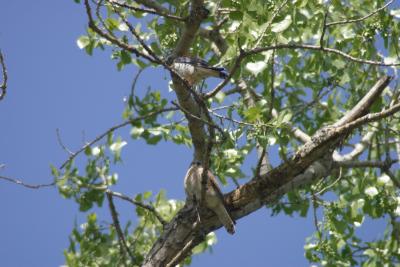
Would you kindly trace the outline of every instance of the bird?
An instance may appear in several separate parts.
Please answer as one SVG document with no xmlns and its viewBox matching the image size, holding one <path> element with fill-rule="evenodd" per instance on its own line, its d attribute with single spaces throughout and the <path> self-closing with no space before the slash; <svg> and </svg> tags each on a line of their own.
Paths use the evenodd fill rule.
<svg viewBox="0 0 400 267">
<path fill-rule="evenodd" d="M 200 58 L 196 57 L 188 57 L 185 56 L 181 57 L 177 57 L 173 59 L 171 58 L 167 59 L 167 63 L 183 78 L 188 82 L 190 86 L 192 86 L 198 83 L 208 77 L 215 77 L 223 79 L 227 79 L 228 75 L 227 71 L 222 67 L 215 67 L 211 66 L 204 60 Z"/>
<path fill-rule="evenodd" d="M 232 218 L 228 211 L 227 211 L 223 195 L 218 185 L 215 177 L 210 170 L 207 170 L 207 181 L 205 195 L 205 206 L 213 211 L 217 216 L 219 220 L 224 226 L 227 232 L 231 234 L 235 234 L 235 222 Z M 184 184 L 187 197 L 189 201 L 196 203 L 200 203 L 202 195 L 202 176 L 204 168 L 201 163 L 202 162 L 194 161 L 190 166 L 187 172 L 184 180 Z"/>
</svg>

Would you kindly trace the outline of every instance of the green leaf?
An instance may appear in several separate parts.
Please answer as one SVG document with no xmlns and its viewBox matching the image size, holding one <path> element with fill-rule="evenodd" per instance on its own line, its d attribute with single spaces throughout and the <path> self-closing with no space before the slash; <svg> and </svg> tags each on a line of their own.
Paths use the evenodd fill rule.
<svg viewBox="0 0 400 267">
<path fill-rule="evenodd" d="M 274 22 L 271 26 L 271 31 L 277 33 L 279 33 L 285 31 L 291 24 L 292 23 L 292 19 L 290 15 L 287 15 L 282 21 L 275 23 Z"/>
<path fill-rule="evenodd" d="M 78 38 L 77 42 L 77 46 L 81 49 L 83 49 L 87 47 L 91 42 L 88 36 L 82 36 Z"/>
</svg>

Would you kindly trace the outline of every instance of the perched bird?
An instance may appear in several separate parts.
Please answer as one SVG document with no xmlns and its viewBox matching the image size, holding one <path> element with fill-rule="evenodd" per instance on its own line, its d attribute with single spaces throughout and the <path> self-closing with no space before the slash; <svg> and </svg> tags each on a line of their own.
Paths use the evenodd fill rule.
<svg viewBox="0 0 400 267">
<path fill-rule="evenodd" d="M 226 209 L 224 200 L 223 195 L 217 183 L 216 179 L 209 169 L 207 172 L 208 177 L 205 194 L 205 206 L 210 209 L 216 214 L 220 221 L 224 226 L 228 233 L 233 234 L 235 233 L 235 223 Z M 200 162 L 195 162 L 191 164 L 191 165 L 185 177 L 184 184 L 186 193 L 189 200 L 195 203 L 200 203 L 201 199 L 202 191 L 202 181 L 203 167 Z"/>
<path fill-rule="evenodd" d="M 183 78 L 188 82 L 191 87 L 195 84 L 208 77 L 215 77 L 225 79 L 228 75 L 225 69 L 221 67 L 215 67 L 211 66 L 205 61 L 199 58 L 195 57 L 178 57 L 174 59 L 167 59 L 167 63 Z"/>
</svg>

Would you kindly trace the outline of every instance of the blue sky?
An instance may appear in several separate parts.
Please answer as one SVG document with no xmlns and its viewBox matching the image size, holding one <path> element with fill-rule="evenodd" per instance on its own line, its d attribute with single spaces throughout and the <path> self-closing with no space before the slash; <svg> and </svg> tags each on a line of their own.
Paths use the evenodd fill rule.
<svg viewBox="0 0 400 267">
<path fill-rule="evenodd" d="M 88 56 L 76 46 L 76 39 L 85 32 L 87 23 L 83 7 L 70 0 L 62 1 L 40 0 L 36 1 L 2 1 L 0 21 L 0 47 L 5 55 L 9 76 L 8 96 L 0 103 L 0 123 L 1 127 L 0 150 L 0 164 L 6 164 L 0 174 L 21 179 L 28 183 L 35 184 L 51 182 L 50 163 L 58 167 L 68 156 L 57 143 L 56 128 L 60 129 L 62 140 L 72 151 L 82 147 L 83 139 L 90 140 L 110 127 L 122 121 L 123 99 L 129 92 L 131 82 L 137 70 L 132 65 L 119 73 L 108 52 L 95 51 L 94 56 Z M 57 266 L 64 264 L 63 250 L 68 247 L 68 236 L 72 229 L 75 221 L 79 224 L 84 222 L 85 214 L 79 213 L 77 205 L 61 197 L 55 188 L 32 190 L 0 180 L 0 227 L 1 231 L 0 266 L 16 267 Z M 211 253 L 207 253 L 194 257 L 192 266 L 308 266 L 303 254 L 304 239 L 312 234 L 314 229 L 311 219 L 283 216 L 271 217 L 269 210 L 263 209 L 237 222 L 237 234 L 230 236 L 223 229 L 217 230 L 218 242 Z M 188 148 L 165 143 L 154 146 L 147 146 L 143 142 L 128 139 L 129 145 L 124 147 L 122 155 L 124 163 L 118 167 L 120 183 L 116 189 L 124 194 L 131 195 L 149 190 L 155 193 L 166 188 L 168 198 L 184 199 L 183 177 L 191 160 L 192 151 Z M 165 77 L 170 77 L 164 70 L 148 69 L 140 79 L 139 88 L 150 84 L 164 87 L 167 92 Z M 132 206 L 116 201 L 117 207 L 124 221 L 129 220 L 136 222 Z M 108 210 L 100 211 L 102 219 L 109 220 Z M 117 133 L 127 138 L 129 132 L 128 127 Z M 231 186 L 222 189 L 226 192 L 230 190 Z"/>
</svg>

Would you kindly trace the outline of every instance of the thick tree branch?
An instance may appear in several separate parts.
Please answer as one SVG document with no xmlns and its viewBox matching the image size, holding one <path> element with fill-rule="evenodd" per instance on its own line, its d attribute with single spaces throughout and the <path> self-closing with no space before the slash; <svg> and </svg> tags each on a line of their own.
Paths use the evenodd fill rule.
<svg viewBox="0 0 400 267">
<path fill-rule="evenodd" d="M 208 16 L 209 12 L 204 6 L 204 0 L 191 0 L 191 5 L 190 12 L 183 31 L 182 35 L 179 40 L 175 48 L 174 52 L 174 56 L 184 56 L 188 51 L 195 38 L 200 26 L 201 22 Z"/>
</svg>

